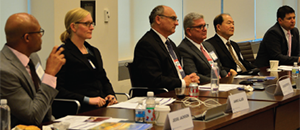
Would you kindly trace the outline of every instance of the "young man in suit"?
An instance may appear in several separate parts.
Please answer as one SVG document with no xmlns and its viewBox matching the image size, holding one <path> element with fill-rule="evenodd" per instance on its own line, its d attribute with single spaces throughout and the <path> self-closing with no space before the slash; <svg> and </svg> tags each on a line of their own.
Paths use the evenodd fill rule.
<svg viewBox="0 0 300 130">
<path fill-rule="evenodd" d="M 211 67 L 214 63 L 218 63 L 218 66 L 220 70 L 219 75 L 221 77 L 219 78 L 229 76 L 231 71 L 235 76 L 236 72 L 232 69 L 231 68 L 229 73 L 224 69 L 223 69 L 222 65 L 219 60 L 215 50 L 213 46 L 207 42 L 203 42 L 204 38 L 205 40 L 207 36 L 207 29 L 208 25 L 204 20 L 203 15 L 196 13 L 190 13 L 185 16 L 183 23 L 185 34 L 186 37 L 184 38 L 178 47 L 180 51 L 180 53 L 183 57 L 184 69 L 185 73 L 188 74 L 195 72 L 200 78 L 200 83 L 210 82 L 211 72 Z"/>
<path fill-rule="evenodd" d="M 271 27 L 265 34 L 259 48 L 255 63 L 258 67 L 265 67 L 270 66 L 269 64 L 269 60 L 279 60 L 279 65 L 293 65 L 294 62 L 300 63 L 300 54 L 299 45 L 300 47 L 299 38 L 299 32 L 297 28 L 295 26 L 295 12 L 291 7 L 287 6 L 281 6 L 277 11 L 277 21 L 274 26 Z"/>
<path fill-rule="evenodd" d="M 192 82 L 198 82 L 199 77 L 194 73 L 185 76 L 184 72 L 182 68 L 181 60 L 181 56 L 175 45 L 172 40 L 169 39 L 168 36 L 174 33 L 175 29 L 178 24 L 177 16 L 173 9 L 167 6 L 159 5 L 153 9 L 149 17 L 151 28 L 138 42 L 135 47 L 133 65 L 134 73 L 134 77 L 130 77 L 136 79 L 138 87 L 143 87 L 166 88 L 169 90 L 174 90 L 175 87 L 183 87 L 188 86 Z"/>
<path fill-rule="evenodd" d="M 10 16 L 7 21 L 5 27 L 5 31 L 7 43 L 4 46 L 0 53 L 0 93 L 1 99 L 6 99 L 11 110 L 11 128 L 19 124 L 32 125 L 40 126 L 42 122 L 47 122 L 53 120 L 51 109 L 51 105 L 58 92 L 56 89 L 56 78 L 55 76 L 65 62 L 64 55 L 61 54 L 63 47 L 57 51 L 57 46 L 54 47 L 47 60 L 46 68 L 44 72 L 40 65 L 40 60 L 36 52 L 40 50 L 42 41 L 41 38 L 44 34 L 44 30 L 40 26 L 37 20 L 32 15 L 25 13 L 18 13 Z"/>
<path fill-rule="evenodd" d="M 207 40 L 206 41 L 213 45 L 219 57 L 220 61 L 225 69 L 230 72 L 230 69 L 234 69 L 236 71 L 240 74 L 244 74 L 251 70 L 255 68 L 255 66 L 251 64 L 246 60 L 242 57 L 240 49 L 236 42 L 235 42 L 229 39 L 234 33 L 234 22 L 230 15 L 228 14 L 221 14 L 217 16 L 216 16 L 213 22 L 216 33 L 213 37 Z"/>
</svg>

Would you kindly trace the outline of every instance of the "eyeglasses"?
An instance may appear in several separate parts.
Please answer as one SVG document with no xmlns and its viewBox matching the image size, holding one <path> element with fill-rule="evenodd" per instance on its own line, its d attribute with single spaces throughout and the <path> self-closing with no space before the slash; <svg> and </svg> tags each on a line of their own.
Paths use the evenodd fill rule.
<svg viewBox="0 0 300 130">
<path fill-rule="evenodd" d="M 200 28 L 198 29 L 204 30 L 204 28 L 208 28 L 209 26 L 209 24 L 205 24 L 203 25 L 193 26 L 189 28 Z"/>
<path fill-rule="evenodd" d="M 30 32 L 26 33 L 22 36 L 23 38 L 25 34 L 31 34 L 36 33 L 40 33 L 41 36 L 43 36 L 45 31 L 43 30 L 45 29 L 40 28 L 40 31 L 36 32 Z"/>
<path fill-rule="evenodd" d="M 160 16 L 169 18 L 174 21 L 178 21 L 177 22 L 179 21 L 179 18 L 178 20 L 176 16 L 171 16 L 159 15 Z"/>
<path fill-rule="evenodd" d="M 75 24 L 83 24 L 88 27 L 92 26 L 91 25 L 95 26 L 95 23 L 93 22 L 75 22 Z"/>
</svg>

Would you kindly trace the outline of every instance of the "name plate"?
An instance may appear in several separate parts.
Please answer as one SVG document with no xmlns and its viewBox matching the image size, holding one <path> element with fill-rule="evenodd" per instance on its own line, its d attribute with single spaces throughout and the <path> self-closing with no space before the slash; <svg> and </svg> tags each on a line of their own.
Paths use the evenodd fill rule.
<svg viewBox="0 0 300 130">
<path fill-rule="evenodd" d="M 245 92 L 242 92 L 232 95 L 229 96 L 227 101 L 228 105 L 227 111 L 229 109 L 233 110 L 232 111 L 232 113 L 238 112 L 239 111 L 244 110 L 249 108 L 249 105 L 246 94 Z"/>
<path fill-rule="evenodd" d="M 185 109 L 181 109 L 173 112 L 168 113 L 165 123 L 164 128 L 164 130 L 170 130 L 168 129 L 177 130 L 187 129 L 193 127 L 193 123 L 191 115 L 190 108 L 183 108 Z"/>
<path fill-rule="evenodd" d="M 279 86 L 276 87 L 275 92 L 274 94 L 277 95 L 283 95 L 283 96 L 287 95 L 294 92 L 293 91 L 293 90 L 291 82 L 289 78 L 284 79 L 279 81 Z"/>
</svg>

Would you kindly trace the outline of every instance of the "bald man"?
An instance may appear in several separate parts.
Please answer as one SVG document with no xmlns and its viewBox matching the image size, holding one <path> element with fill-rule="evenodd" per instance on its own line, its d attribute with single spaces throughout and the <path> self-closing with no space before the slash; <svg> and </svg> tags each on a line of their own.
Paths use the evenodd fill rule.
<svg viewBox="0 0 300 130">
<path fill-rule="evenodd" d="M 58 92 L 56 89 L 56 78 L 55 76 L 65 62 L 64 55 L 61 54 L 64 48 L 60 48 L 57 52 L 57 46 L 54 47 L 47 60 L 45 72 L 41 67 L 39 57 L 35 52 L 40 51 L 42 42 L 41 38 L 44 34 L 44 30 L 40 26 L 37 20 L 32 15 L 25 13 L 18 13 L 10 16 L 6 22 L 5 29 L 6 38 L 7 42 L 0 53 L 0 93 L 1 99 L 7 99 L 9 105 L 11 109 L 11 128 L 19 124 L 32 125 L 40 126 L 42 122 L 50 121 L 54 119 L 51 112 L 51 105 Z"/>
<path fill-rule="evenodd" d="M 175 32 L 175 29 L 178 24 L 177 16 L 174 10 L 167 6 L 160 5 L 155 7 L 150 14 L 149 19 L 151 25 L 151 29 L 140 39 L 136 45 L 134 53 L 133 67 L 135 74 L 130 78 L 135 78 L 137 82 L 135 87 L 144 87 L 161 88 L 165 88 L 171 91 L 172 90 L 177 87 L 184 87 L 189 86 L 190 82 L 195 82 L 199 83 L 199 77 L 194 73 L 189 75 L 185 75 L 183 69 L 182 70 L 181 57 L 179 51 L 173 41 L 167 37 Z"/>
</svg>

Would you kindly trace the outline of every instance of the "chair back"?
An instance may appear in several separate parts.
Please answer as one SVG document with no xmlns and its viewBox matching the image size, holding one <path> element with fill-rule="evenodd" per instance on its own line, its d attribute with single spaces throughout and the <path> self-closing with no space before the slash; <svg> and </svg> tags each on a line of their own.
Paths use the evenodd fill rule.
<svg viewBox="0 0 300 130">
<path fill-rule="evenodd" d="M 69 115 L 74 115 L 78 114 L 78 112 L 80 108 L 80 102 L 78 100 L 68 99 L 54 99 L 53 103 L 52 104 L 52 114 L 56 119 Z"/>
<path fill-rule="evenodd" d="M 132 99 L 134 97 L 147 96 L 147 92 L 149 91 L 153 91 L 155 95 L 156 94 L 163 93 L 163 92 L 167 92 L 169 91 L 165 88 L 150 88 L 143 86 L 139 86 L 137 82 L 136 81 L 141 79 L 136 79 L 137 75 L 136 77 L 137 72 L 132 68 L 134 68 L 134 64 L 132 62 L 128 62 L 127 61 L 126 66 L 128 69 L 131 82 L 132 87 L 129 91 L 129 95 Z"/>
<path fill-rule="evenodd" d="M 243 57 L 243 58 L 252 63 L 254 63 L 255 59 L 254 58 L 253 51 L 251 45 L 251 43 L 249 42 L 245 42 L 243 43 L 238 43 L 238 45 L 241 51 L 241 53 Z"/>
</svg>

